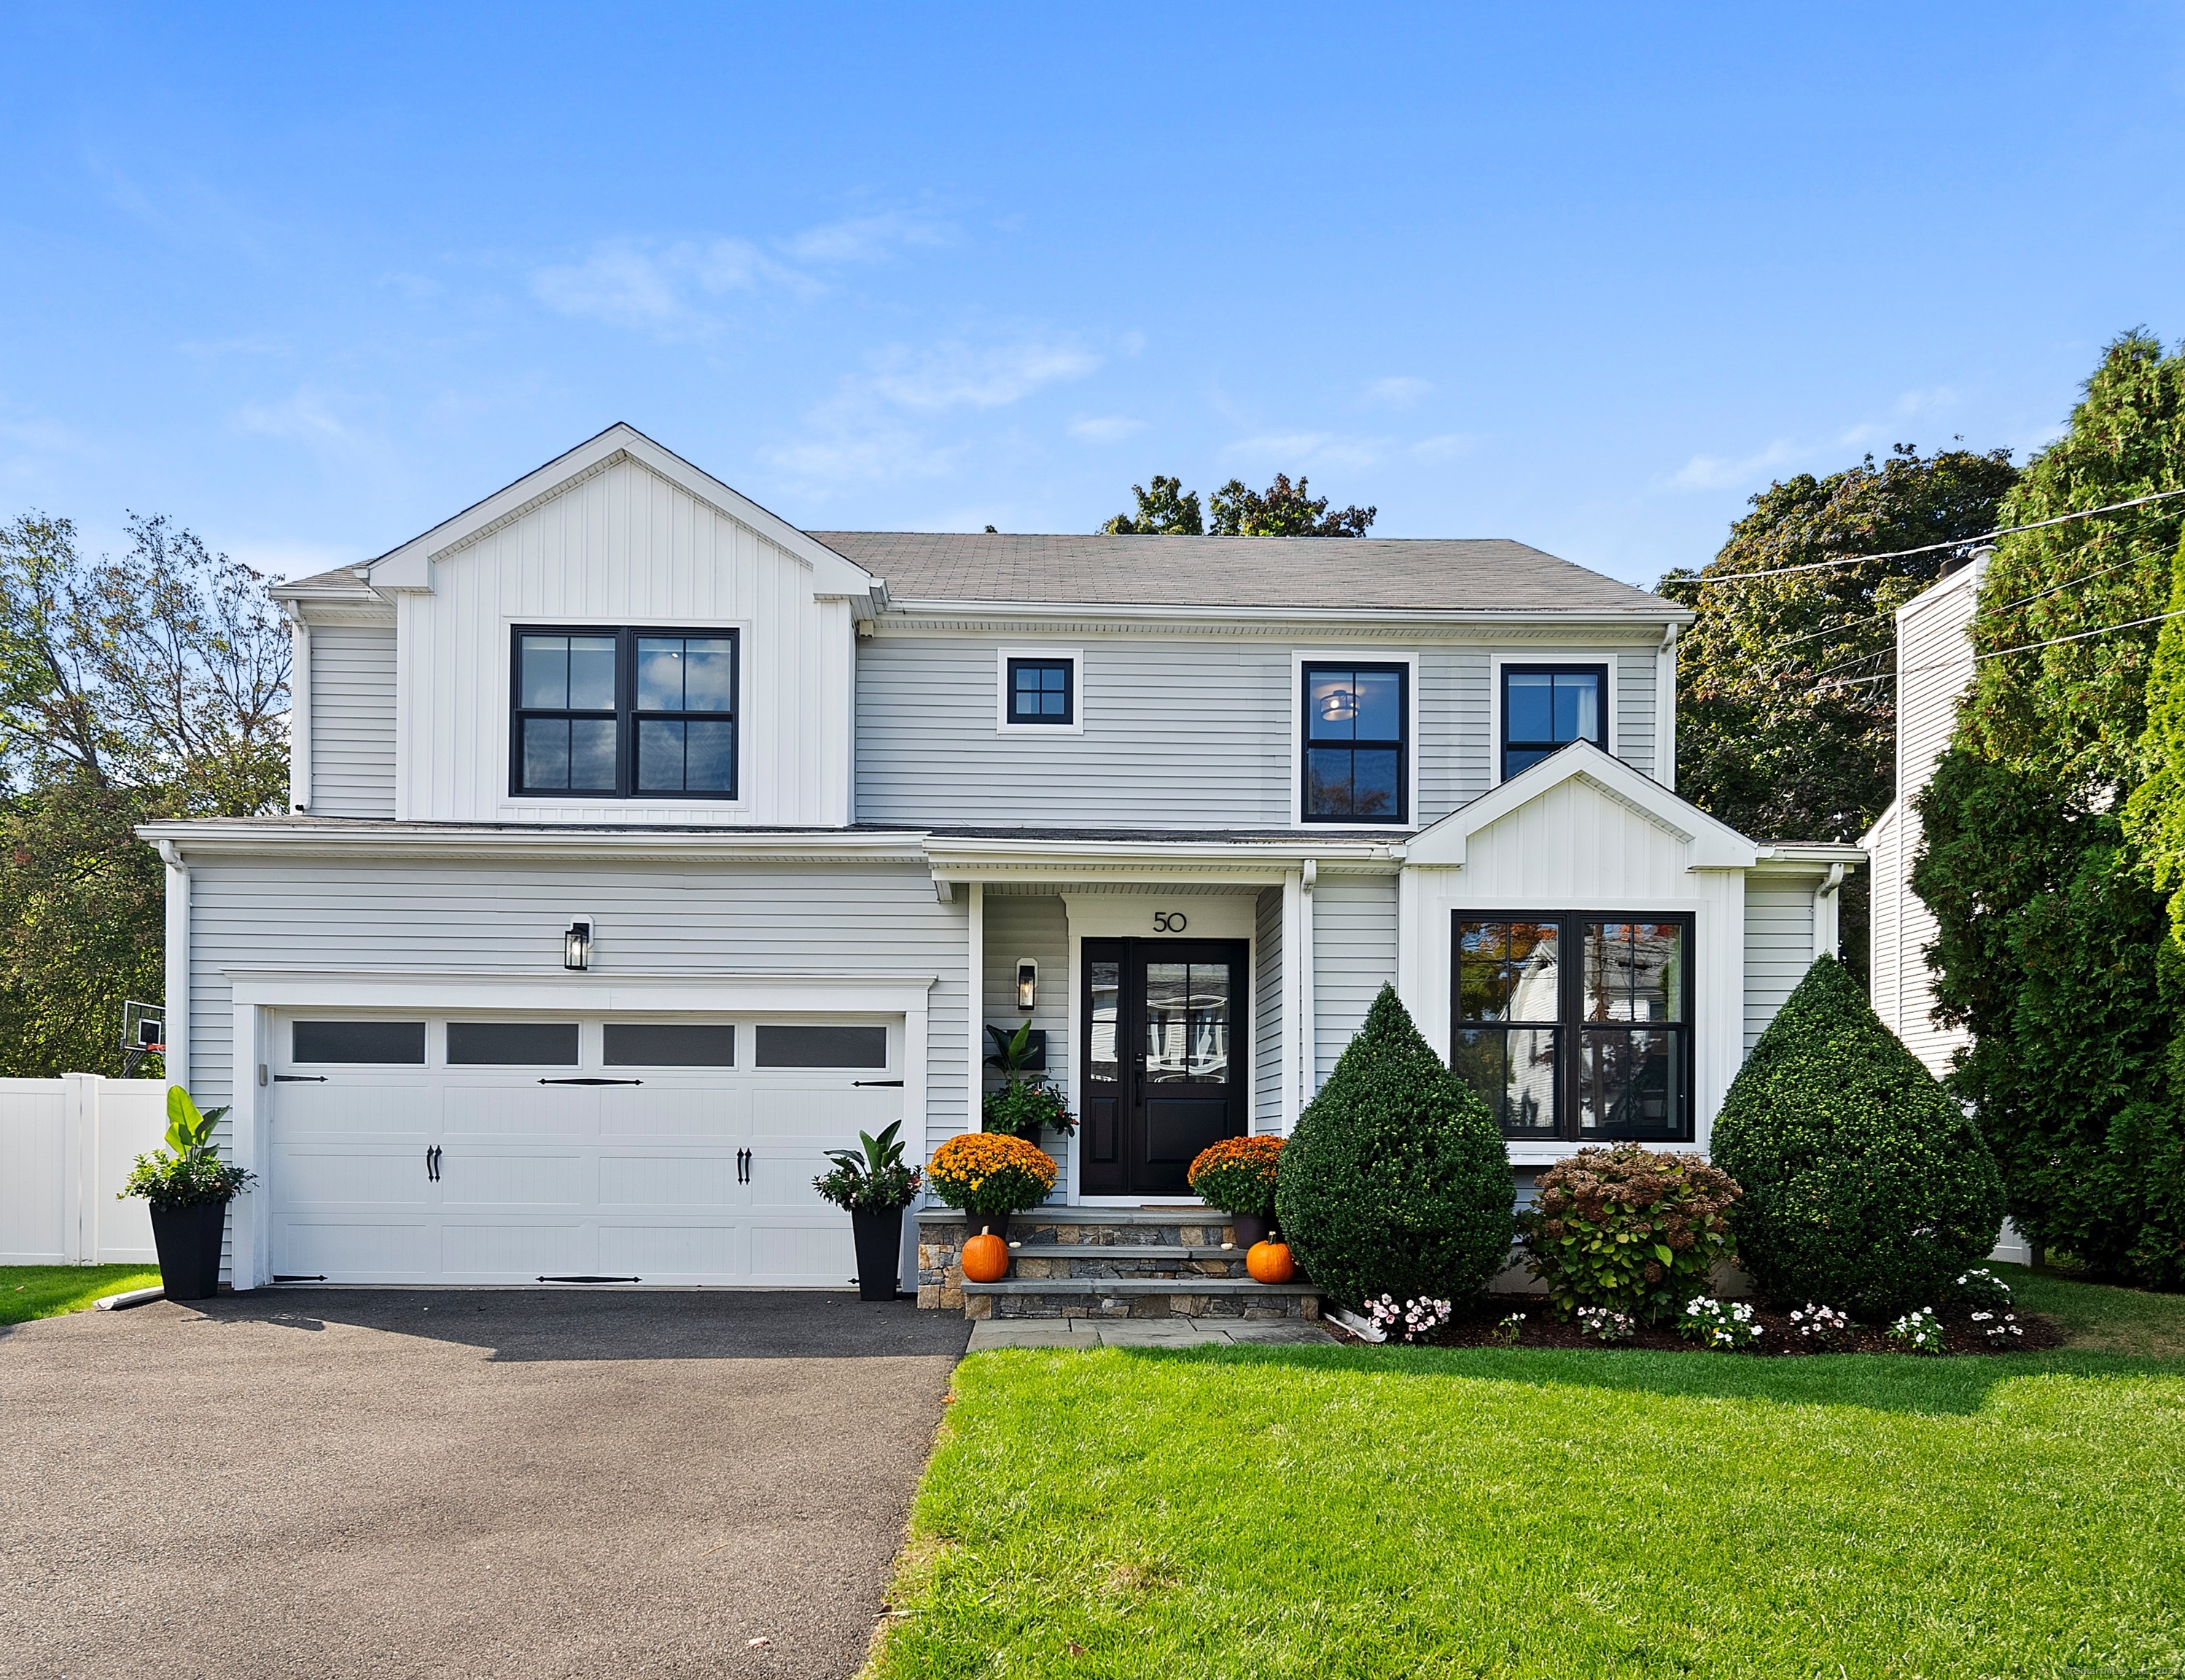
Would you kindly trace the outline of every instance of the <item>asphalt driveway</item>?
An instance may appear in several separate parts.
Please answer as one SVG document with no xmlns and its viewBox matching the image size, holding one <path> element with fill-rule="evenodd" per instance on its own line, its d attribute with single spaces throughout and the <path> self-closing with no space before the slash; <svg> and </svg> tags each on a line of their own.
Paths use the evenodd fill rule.
<svg viewBox="0 0 2185 1680">
<path fill-rule="evenodd" d="M 286 1291 L 37 1321 L 0 1335 L 0 1676 L 845 1676 L 860 1666 L 968 1324 L 952 1315 L 815 1293 Z"/>
</svg>

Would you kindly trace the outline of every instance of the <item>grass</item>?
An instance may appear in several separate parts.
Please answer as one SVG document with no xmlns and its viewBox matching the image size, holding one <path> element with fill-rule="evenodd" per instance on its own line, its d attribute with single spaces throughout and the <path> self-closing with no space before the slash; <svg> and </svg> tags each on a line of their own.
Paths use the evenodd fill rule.
<svg viewBox="0 0 2185 1680">
<path fill-rule="evenodd" d="M 159 1285 L 161 1276 L 157 1268 L 132 1265 L 68 1266 L 0 1266 L 0 1324 L 14 1324 L 90 1308 L 99 1296 Z"/>
<path fill-rule="evenodd" d="M 2054 1319 L 2070 1332 L 2072 1350 L 2121 1353 L 2172 1359 L 2185 1359 L 2185 1297 L 2082 1282 L 2055 1273 L 2000 1263 L 1992 1268 L 2009 1283 L 2020 1306 Z"/>
<path fill-rule="evenodd" d="M 873 1675 L 936 1680 L 955 1675 L 1244 1676 L 1944 1676 L 2185 1673 L 2185 1362 L 2074 1348 L 2048 1355 L 1935 1360 L 1868 1356 L 1777 1361 L 1651 1352 L 1293 1347 L 987 1352 L 967 1360 L 918 1503 Z M 2057 1313 L 2097 1349 L 2175 1350 L 2185 1329 L 2185 1301 L 2013 1274 L 2030 1306 Z"/>
</svg>

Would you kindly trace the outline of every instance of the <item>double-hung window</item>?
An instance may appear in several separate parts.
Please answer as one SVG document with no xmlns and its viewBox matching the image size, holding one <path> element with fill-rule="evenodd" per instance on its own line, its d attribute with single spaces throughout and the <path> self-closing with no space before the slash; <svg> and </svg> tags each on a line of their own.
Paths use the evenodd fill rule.
<svg viewBox="0 0 2185 1680">
<path fill-rule="evenodd" d="M 735 630 L 689 631 L 633 628 L 567 630 L 525 627 L 514 632 L 511 790 L 517 795 L 733 799 L 737 789 L 738 640 Z"/>
<path fill-rule="evenodd" d="M 1606 665 L 1560 666 L 1507 664 L 1501 667 L 1502 779 L 1506 780 L 1573 742 L 1584 739 L 1607 751 L 1607 670 Z"/>
<path fill-rule="evenodd" d="M 1593 1142 L 1616 1140 L 1682 1140 L 1691 1138 L 1691 918 L 1614 919 L 1596 912 L 1541 915 L 1456 913 L 1452 1066 L 1485 1100 L 1506 1137 Z"/>
<path fill-rule="evenodd" d="M 1307 663 L 1302 668 L 1302 821 L 1337 823 L 1404 823 L 1409 817 L 1409 666 L 1405 664 L 1346 662 Z"/>
</svg>

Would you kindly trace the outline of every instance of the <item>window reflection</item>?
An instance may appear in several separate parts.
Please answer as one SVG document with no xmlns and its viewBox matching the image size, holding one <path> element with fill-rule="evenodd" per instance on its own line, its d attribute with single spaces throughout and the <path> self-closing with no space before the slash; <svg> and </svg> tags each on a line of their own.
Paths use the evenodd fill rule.
<svg viewBox="0 0 2185 1680">
<path fill-rule="evenodd" d="M 1120 999 L 1120 962 L 1097 960 L 1090 963 L 1091 1019 L 1087 1078 L 1103 1083 L 1117 1083 L 1120 1078 L 1116 1038 Z"/>
<path fill-rule="evenodd" d="M 1230 969 L 1227 963 L 1162 962 L 1146 963 L 1144 1001 L 1146 1076 L 1149 1081 L 1221 1083 L 1227 1080 L 1229 1056 Z"/>
</svg>

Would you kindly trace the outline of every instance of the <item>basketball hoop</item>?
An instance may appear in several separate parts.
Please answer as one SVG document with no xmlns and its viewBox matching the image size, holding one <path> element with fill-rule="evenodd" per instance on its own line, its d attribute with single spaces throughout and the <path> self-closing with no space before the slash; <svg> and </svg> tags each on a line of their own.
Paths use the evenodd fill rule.
<svg viewBox="0 0 2185 1680">
<path fill-rule="evenodd" d="M 123 1078 L 133 1078 L 141 1061 L 148 1056 L 165 1056 L 167 1049 L 163 1005 L 127 1000 L 124 1003 L 120 1044 L 123 1059 Z"/>
</svg>

